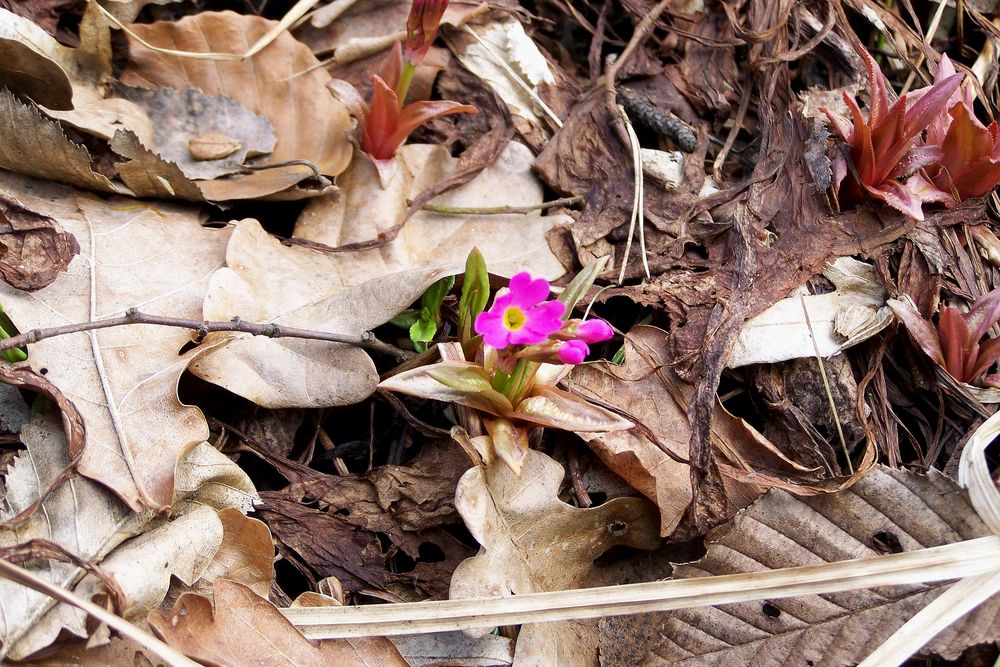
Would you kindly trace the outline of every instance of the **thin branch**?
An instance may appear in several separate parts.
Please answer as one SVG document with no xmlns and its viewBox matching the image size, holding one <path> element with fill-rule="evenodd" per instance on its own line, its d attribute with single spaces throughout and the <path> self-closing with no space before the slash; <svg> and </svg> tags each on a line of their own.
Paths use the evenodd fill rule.
<svg viewBox="0 0 1000 667">
<path fill-rule="evenodd" d="M 584 202 L 585 198 L 580 195 L 542 202 L 538 204 L 522 206 L 512 206 L 508 205 L 493 207 L 454 207 L 428 203 L 423 206 L 421 210 L 450 215 L 491 215 L 514 214 L 524 214 L 556 207 L 577 205 Z M 408 205 L 413 204 L 409 200 Z"/>
<path fill-rule="evenodd" d="M 73 333 L 129 325 L 142 324 L 190 329 L 197 332 L 197 342 L 201 341 L 210 332 L 238 332 L 273 338 L 295 338 L 347 344 L 386 354 L 403 361 L 413 355 L 409 352 L 377 339 L 370 330 L 357 336 L 303 329 L 276 324 L 247 322 L 235 317 L 229 321 L 208 321 L 161 316 L 141 312 L 134 308 L 129 308 L 123 316 L 73 324 L 32 330 L 0 341 L 0 351 L 32 344 L 48 338 Z"/>
</svg>

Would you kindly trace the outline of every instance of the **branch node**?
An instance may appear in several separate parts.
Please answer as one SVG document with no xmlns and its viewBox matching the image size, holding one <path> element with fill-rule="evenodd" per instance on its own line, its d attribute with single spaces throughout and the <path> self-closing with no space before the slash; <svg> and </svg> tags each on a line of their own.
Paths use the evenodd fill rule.
<svg viewBox="0 0 1000 667">
<path fill-rule="evenodd" d="M 125 312 L 126 317 L 133 320 L 138 318 L 139 312 L 136 307 L 129 307 Z"/>
<path fill-rule="evenodd" d="M 364 331 L 360 337 L 361 341 L 366 343 L 371 342 L 375 340 L 375 334 L 371 331 Z"/>
<path fill-rule="evenodd" d="M 262 335 L 272 338 L 276 338 L 281 336 L 281 330 L 279 326 L 275 323 L 269 323 L 262 331 Z"/>
</svg>

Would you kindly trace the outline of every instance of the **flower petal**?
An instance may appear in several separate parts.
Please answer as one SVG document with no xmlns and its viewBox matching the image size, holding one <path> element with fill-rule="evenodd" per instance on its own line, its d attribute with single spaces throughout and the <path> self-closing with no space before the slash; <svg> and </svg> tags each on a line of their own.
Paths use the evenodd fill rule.
<svg viewBox="0 0 1000 667">
<path fill-rule="evenodd" d="M 512 295 L 512 303 L 524 309 L 528 309 L 547 299 L 550 293 L 550 285 L 544 278 L 532 279 L 528 272 L 521 272 L 516 274 L 510 279 L 509 288 Z"/>
<path fill-rule="evenodd" d="M 481 335 L 486 344 L 497 349 L 502 349 L 508 346 L 511 342 L 510 337 L 511 331 L 504 325 L 503 318 L 503 308 L 498 309 L 495 305 L 493 309 L 480 313 L 476 318 L 474 325 L 475 332 Z"/>
</svg>

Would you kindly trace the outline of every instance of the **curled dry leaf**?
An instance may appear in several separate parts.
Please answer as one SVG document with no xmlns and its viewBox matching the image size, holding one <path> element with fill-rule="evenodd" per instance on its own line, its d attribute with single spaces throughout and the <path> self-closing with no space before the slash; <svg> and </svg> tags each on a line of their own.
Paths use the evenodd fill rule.
<svg viewBox="0 0 1000 667">
<path fill-rule="evenodd" d="M 533 275 L 554 280 L 566 271 L 550 249 L 546 237 L 550 230 L 569 223 L 569 216 L 534 213 L 495 215 L 446 215 L 422 210 L 413 215 L 387 247 L 343 255 L 340 261 L 349 270 L 364 275 L 383 275 L 392 270 L 449 262 L 464 262 L 473 246 L 479 246 L 492 273 L 506 276 L 528 269 Z M 311 201 L 297 223 L 294 236 L 332 246 L 369 241 L 404 221 L 409 202 L 427 189 L 453 176 L 461 163 L 442 146 L 412 144 L 403 146 L 391 164 L 391 174 L 383 186 L 375 166 L 368 160 L 356 159 L 338 180 L 339 198 L 325 197 Z M 497 160 L 467 183 L 436 198 L 432 204 L 457 208 L 467 207 L 530 206 L 543 202 L 543 188 L 531 170 L 533 157 L 526 147 L 513 141 L 504 148 Z M 359 218 L 359 209 L 366 213 Z"/>
<path fill-rule="evenodd" d="M 990 534 L 963 494 L 949 479 L 933 470 L 925 476 L 878 465 L 847 491 L 800 499 L 775 489 L 712 535 L 705 558 L 676 568 L 674 578 L 724 575 L 823 563 L 937 546 Z M 798 597 L 763 602 L 748 602 L 646 615 L 637 655 L 623 660 L 621 644 L 603 641 L 617 622 L 614 618 L 602 621 L 602 665 L 690 665 L 719 664 L 746 666 L 808 660 L 817 665 L 859 663 L 909 618 L 948 588 L 947 582 Z M 1000 611 L 1000 596 L 995 596 L 932 640 L 924 650 L 953 660 L 971 644 L 997 640 L 1000 634 L 996 619 Z"/>
<path fill-rule="evenodd" d="M 331 96 L 325 85 L 331 78 L 322 68 L 300 76 L 293 76 L 311 68 L 318 62 L 309 49 L 287 33 L 281 33 L 270 46 L 246 61 L 222 61 L 181 58 L 152 51 L 133 39 L 130 43 L 130 62 L 120 78 L 129 85 L 148 87 L 165 87 L 180 90 L 196 88 L 207 94 L 232 98 L 252 113 L 269 119 L 278 141 L 267 161 L 305 160 L 315 165 L 321 175 L 335 176 L 341 173 L 351 160 L 352 148 L 347 135 L 351 126 L 346 108 Z M 275 22 L 258 17 L 227 12 L 203 12 L 177 21 L 133 25 L 131 29 L 150 45 L 178 50 L 242 53 L 275 26 Z M 216 192 L 205 191 L 208 199 L 231 199 L 225 195 L 228 187 L 239 188 L 241 179 L 261 197 L 289 189 L 288 173 L 268 170 L 215 183 Z M 312 174 L 307 169 L 298 171 L 300 182 Z M 303 197 L 317 193 L 303 191 Z"/>
<path fill-rule="evenodd" d="M 559 500 L 558 494 L 564 475 L 563 467 L 539 451 L 529 449 L 519 478 L 502 461 L 467 471 L 458 484 L 455 503 L 469 530 L 482 546 L 480 554 L 463 562 L 453 574 L 450 598 L 501 596 L 585 587 L 598 576 L 593 562 L 612 546 L 623 545 L 651 550 L 659 544 L 655 509 L 642 498 L 618 498 L 591 509 L 575 508 Z M 515 663 L 528 665 L 582 665 L 595 663 L 596 651 L 591 623 L 585 622 L 535 624 L 523 627 L 516 646 Z"/>
<path fill-rule="evenodd" d="M 52 218 L 34 213 L 20 206 L 16 201 L 0 195 L 0 273 L 6 283 L 19 289 L 31 291 L 47 286 L 66 268 L 71 260 L 79 251 L 79 246 L 74 236 L 68 233 Z"/>
<path fill-rule="evenodd" d="M 183 520 L 180 533 L 209 537 L 194 543 L 189 539 L 162 541 L 155 536 L 157 558 L 137 562 L 128 557 L 112 559 L 127 565 L 128 581 L 126 599 L 127 607 L 137 609 L 158 604 L 153 588 L 165 593 L 170 569 L 163 571 L 163 562 L 177 563 L 209 554 L 212 543 L 209 531 L 183 529 L 212 523 L 203 512 L 215 515 L 213 509 L 232 507 L 248 512 L 256 496 L 252 483 L 236 465 L 209 445 L 200 445 L 191 450 L 177 467 L 177 494 L 171 502 L 177 516 L 184 517 L 199 507 L 202 519 L 193 523 Z M 16 527 L 0 526 L 0 546 L 9 547 L 34 538 L 48 539 L 91 562 L 101 565 L 124 541 L 156 524 L 170 526 L 149 510 L 134 513 L 104 487 L 86 478 L 71 477 L 43 499 L 42 508 Z M 0 653 L 19 660 L 49 645 L 63 630 L 78 636 L 88 636 L 84 613 L 6 580 L 0 581 Z M 8 510 L 0 515 L 5 522 L 35 503 L 52 481 L 60 477 L 69 464 L 71 448 L 58 421 L 50 417 L 39 417 L 23 428 L 20 435 L 27 449 L 16 457 L 6 477 Z M 81 574 L 77 567 L 63 563 L 46 563 L 33 568 L 48 581 L 72 589 L 87 597 L 102 590 L 88 578 L 77 584 Z M 13 414 L 4 414 L 4 423 L 17 424 L 27 420 L 28 409 L 12 387 L 3 387 L 0 393 L 12 394 L 1 404 Z"/>
<path fill-rule="evenodd" d="M 370 638 L 343 640 L 326 640 L 315 645 L 306 640 L 272 604 L 242 584 L 221 578 L 214 586 L 214 606 L 208 598 L 192 593 L 183 593 L 170 614 L 152 612 L 148 622 L 164 640 L 198 661 L 211 665 L 247 665 L 254 664 L 295 667 L 325 667 L 329 665 L 357 665 L 363 667 L 408 667 L 406 662 L 387 638 Z"/>
<path fill-rule="evenodd" d="M 31 295 L 0 284 L 0 301 L 14 322 L 24 329 L 63 325 L 119 315 L 134 305 L 150 313 L 198 319 L 210 273 L 222 264 L 229 231 L 202 228 L 196 209 L 160 204 L 154 206 L 129 200 L 102 200 L 59 186 L 42 184 L 2 172 L 0 186 L 29 210 L 52 217 L 77 238 L 83 249 L 56 282 Z M 192 335 L 183 329 L 147 326 L 127 326 L 57 337 L 32 345 L 28 365 L 37 372 L 41 372 L 78 406 L 87 428 L 87 444 L 78 467 L 81 473 L 108 486 L 133 508 L 168 509 L 174 495 L 174 479 L 177 457 L 208 436 L 208 427 L 200 410 L 179 403 L 175 385 L 192 356 L 177 354 Z"/>
</svg>

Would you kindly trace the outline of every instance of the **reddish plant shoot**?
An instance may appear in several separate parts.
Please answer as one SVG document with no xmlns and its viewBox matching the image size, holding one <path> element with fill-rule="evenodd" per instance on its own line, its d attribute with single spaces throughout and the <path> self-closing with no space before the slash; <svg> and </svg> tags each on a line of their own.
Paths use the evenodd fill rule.
<svg viewBox="0 0 1000 667">
<path fill-rule="evenodd" d="M 957 380 L 966 384 L 985 387 L 1000 387 L 1000 376 L 987 374 L 1000 357 L 1000 338 L 990 338 L 984 339 L 989 329 L 1000 321 L 1000 288 L 978 298 L 967 313 L 951 306 L 942 307 L 936 326 L 924 319 L 909 302 L 901 300 L 889 300 L 887 304 L 906 327 L 911 336 L 928 356 Z"/>
</svg>

